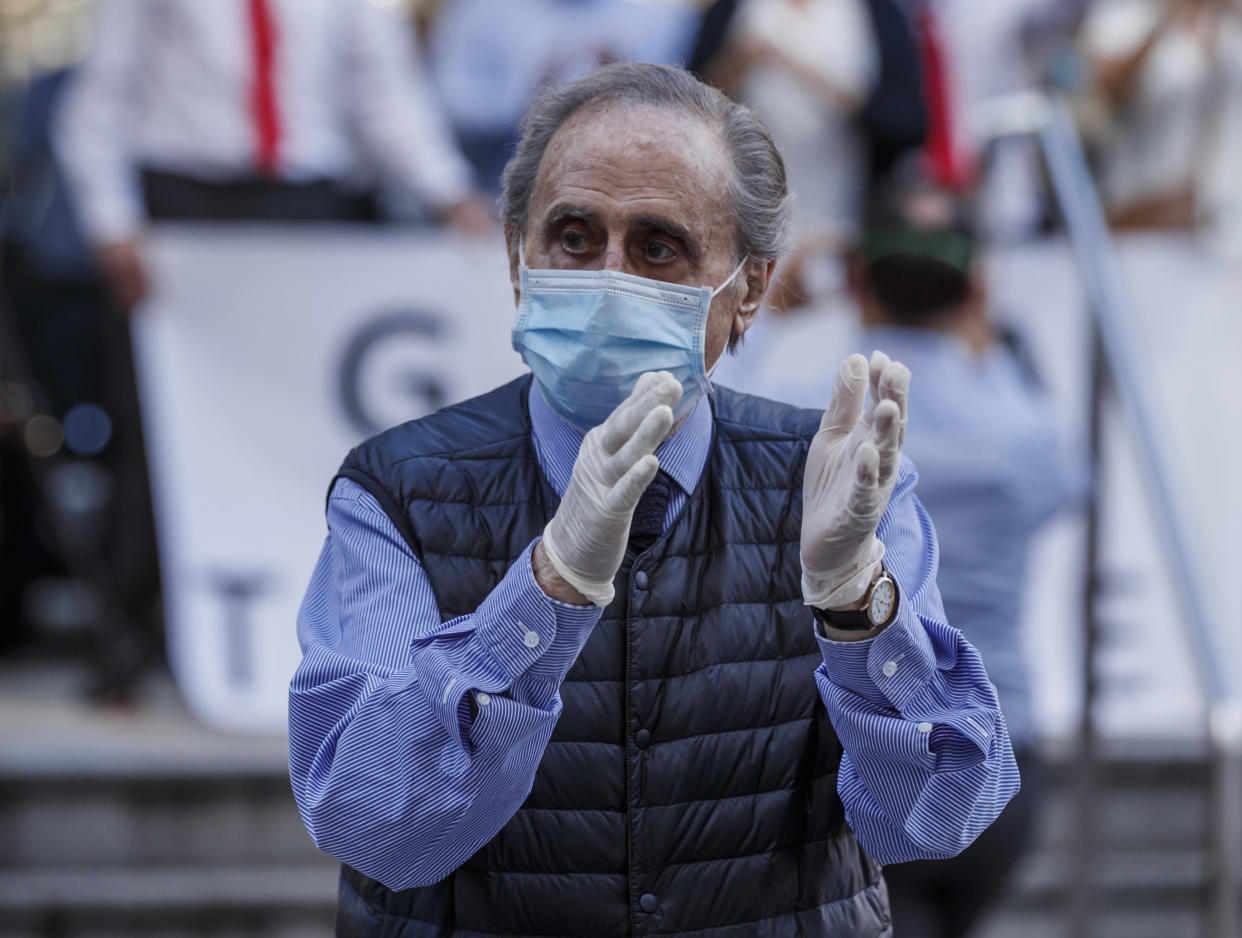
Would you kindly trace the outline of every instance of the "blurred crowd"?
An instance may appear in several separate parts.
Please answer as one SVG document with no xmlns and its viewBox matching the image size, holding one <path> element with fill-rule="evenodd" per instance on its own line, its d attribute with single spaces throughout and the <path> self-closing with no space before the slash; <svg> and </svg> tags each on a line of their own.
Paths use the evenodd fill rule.
<svg viewBox="0 0 1242 938">
<path fill-rule="evenodd" d="M 405 5 L 377 0 L 100 0 L 72 3 L 0 0 L 0 42 L 5 56 L 2 160 L 3 354 L 0 364 L 3 494 L 0 509 L 0 650 L 55 636 L 94 636 L 97 694 L 117 693 L 161 653 L 158 571 L 128 323 L 150 289 L 145 233 L 158 220 L 449 225 L 473 237 L 496 234 L 495 199 L 525 104 L 539 88 L 615 60 L 681 63 L 754 108 L 770 128 L 784 156 L 796 203 L 794 244 L 775 291 L 774 310 L 790 314 L 841 288 L 841 258 L 857 247 L 891 179 L 916 165 L 921 177 L 967 207 L 981 240 L 1034 238 L 1058 224 L 1037 152 L 1029 137 L 997 141 L 994 119 L 1006 97 L 1041 88 L 1069 99 L 1091 154 L 1110 221 L 1120 228 L 1183 229 L 1235 246 L 1242 227 L 1242 183 L 1233 168 L 1242 151 L 1242 7 L 1233 0 L 717 0 L 423 0 Z"/>
<path fill-rule="evenodd" d="M 795 240 L 775 292 L 774 310 L 790 314 L 841 288 L 841 259 L 859 246 L 894 175 L 917 173 L 966 207 L 981 241 L 1034 238 L 1059 224 L 1037 153 L 1030 138 L 996 138 L 997 100 L 1040 88 L 1069 99 L 1092 158 L 1108 215 L 1116 227 L 1196 230 L 1229 247 L 1242 231 L 1242 183 L 1233 168 L 1242 152 L 1242 7 L 1234 0 L 717 0 L 427 0 L 404 5 L 380 0 L 100 0 L 72 3 L 0 0 L 0 45 L 4 52 L 2 268 L 0 583 L 0 650 L 88 635 L 101 696 L 116 693 L 161 654 L 159 580 L 128 324 L 151 288 L 144 238 L 160 220 L 448 225 L 471 236 L 496 235 L 495 199 L 525 104 L 539 88 L 617 59 L 680 63 L 755 108 L 775 136 L 796 195 Z"/>
</svg>

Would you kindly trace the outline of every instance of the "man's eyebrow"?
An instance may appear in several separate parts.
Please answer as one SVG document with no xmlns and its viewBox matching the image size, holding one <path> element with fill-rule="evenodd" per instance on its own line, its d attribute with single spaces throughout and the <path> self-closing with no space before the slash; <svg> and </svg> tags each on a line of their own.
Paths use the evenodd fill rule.
<svg viewBox="0 0 1242 938">
<path fill-rule="evenodd" d="M 665 233 L 683 242 L 692 255 L 699 255 L 702 251 L 702 242 L 688 228 L 666 217 L 651 215 L 641 215 L 636 219 L 636 223 L 641 226 Z"/>
<path fill-rule="evenodd" d="M 554 207 L 550 212 L 547 218 L 546 225 L 553 225 L 559 224 L 565 221 L 576 220 L 588 223 L 598 223 L 599 215 L 594 211 L 577 206 L 562 204 Z"/>
</svg>

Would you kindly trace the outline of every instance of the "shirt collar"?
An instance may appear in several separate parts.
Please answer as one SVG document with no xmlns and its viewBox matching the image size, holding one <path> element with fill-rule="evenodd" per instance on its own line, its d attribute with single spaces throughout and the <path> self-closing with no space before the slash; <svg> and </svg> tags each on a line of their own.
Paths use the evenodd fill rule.
<svg viewBox="0 0 1242 938">
<path fill-rule="evenodd" d="M 529 408 L 534 446 L 541 468 L 558 495 L 563 495 L 568 485 L 582 439 L 578 432 L 555 413 L 547 403 L 537 382 L 532 380 L 529 395 Z M 688 494 L 696 487 L 709 455 L 712 432 L 712 417 L 710 404 L 706 397 L 701 397 L 680 427 L 656 449 L 655 453 L 663 470 Z"/>
</svg>

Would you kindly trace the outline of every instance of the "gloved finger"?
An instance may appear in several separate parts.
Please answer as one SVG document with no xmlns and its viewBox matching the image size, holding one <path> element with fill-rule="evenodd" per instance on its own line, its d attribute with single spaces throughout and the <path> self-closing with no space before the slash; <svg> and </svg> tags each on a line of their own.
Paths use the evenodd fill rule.
<svg viewBox="0 0 1242 938">
<path fill-rule="evenodd" d="M 868 386 L 867 407 L 863 409 L 861 423 L 864 430 L 870 430 L 876 420 L 876 406 L 879 402 L 879 377 L 888 366 L 889 360 L 888 356 L 876 348 L 867 363 Z"/>
<path fill-rule="evenodd" d="M 874 410 L 880 399 L 880 380 L 884 370 L 891 362 L 887 354 L 879 350 L 874 350 L 869 361 L 870 394 L 869 399 L 863 413 L 862 420 L 865 426 L 870 427 L 874 424 Z"/>
<path fill-rule="evenodd" d="M 667 435 L 673 423 L 673 412 L 668 405 L 658 404 L 646 415 L 634 433 L 608 462 L 611 478 L 619 480 L 631 467 L 645 456 L 654 452 Z"/>
<path fill-rule="evenodd" d="M 630 392 L 620 406 L 639 399 L 652 385 L 657 379 L 657 372 L 643 372 L 639 377 Z"/>
<path fill-rule="evenodd" d="M 669 372 L 648 372 L 641 375 L 630 393 L 608 417 L 602 427 L 603 442 L 607 452 L 615 452 L 633 433 L 641 421 L 657 402 L 657 388 L 662 388 L 670 394 L 674 383 L 680 393 L 680 385 Z"/>
<path fill-rule="evenodd" d="M 885 369 L 893 362 L 886 353 L 878 349 L 873 351 L 869 361 L 870 390 L 873 396 L 878 400 L 880 387 L 880 382 Z"/>
<path fill-rule="evenodd" d="M 604 496 L 605 509 L 615 516 L 631 515 L 643 493 L 658 471 L 659 461 L 654 455 L 648 454 L 637 461 Z"/>
<path fill-rule="evenodd" d="M 901 444 L 900 440 L 902 425 L 898 406 L 892 399 L 885 399 L 878 404 L 875 411 L 875 424 L 873 432 L 873 441 L 879 457 L 878 468 L 878 485 L 882 489 L 888 485 L 896 472 L 900 459 Z"/>
<path fill-rule="evenodd" d="M 603 424 L 600 441 L 606 455 L 615 454 L 633 434 L 642 421 L 652 409 L 660 404 L 665 404 L 671 408 L 680 400 L 682 389 L 680 383 L 669 371 L 644 373 L 639 379 L 629 397 L 618 406 Z"/>
<path fill-rule="evenodd" d="M 900 419 L 904 424 L 907 414 L 907 405 L 908 391 L 911 374 L 908 368 L 899 361 L 891 361 L 884 369 L 879 379 L 878 392 L 880 400 L 892 400 L 898 405 Z"/>
<path fill-rule="evenodd" d="M 821 421 L 820 431 L 826 431 L 833 439 L 848 435 L 857 423 L 864 405 L 867 377 L 867 361 L 861 354 L 852 354 L 842 364 L 835 379 L 831 398 Z"/>
<path fill-rule="evenodd" d="M 873 442 L 867 441 L 861 445 L 856 456 L 855 469 L 855 476 L 847 502 L 847 510 L 852 517 L 861 519 L 870 517 L 874 514 L 879 495 L 878 476 L 879 453 Z"/>
</svg>

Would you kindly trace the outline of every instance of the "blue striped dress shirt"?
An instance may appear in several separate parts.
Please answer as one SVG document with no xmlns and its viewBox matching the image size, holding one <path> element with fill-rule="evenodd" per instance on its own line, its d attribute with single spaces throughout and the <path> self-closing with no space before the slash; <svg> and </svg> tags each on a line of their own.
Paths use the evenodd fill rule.
<svg viewBox="0 0 1242 938">
<path fill-rule="evenodd" d="M 491 839 L 521 806 L 562 708 L 559 687 L 602 611 L 553 601 L 538 588 L 531 564 L 533 541 L 474 613 L 442 623 L 429 580 L 408 545 L 371 495 L 350 480 L 340 480 L 330 495 L 327 513 L 329 531 L 300 612 L 297 633 L 304 657 L 292 680 L 289 699 L 290 767 L 293 791 L 308 830 L 319 848 L 395 890 L 439 882 Z M 848 821 L 863 846 L 881 863 L 955 855 L 994 819 L 1019 786 L 1003 715 L 977 652 L 945 619 L 936 583 L 937 545 L 931 522 L 914 495 L 915 473 L 906 461 L 878 532 L 886 548 L 885 565 L 901 588 L 897 619 L 873 639 L 839 644 L 816 634 L 824 656 L 814 680 L 845 750 L 837 783 Z M 677 484 L 664 521 L 670 525 L 699 479 L 709 454 L 713 426 L 710 405 L 702 399 L 682 426 L 656 451 L 662 467 Z M 558 494 L 567 486 L 581 438 L 551 411 L 533 383 L 530 404 L 533 441 L 542 470 Z"/>
</svg>

